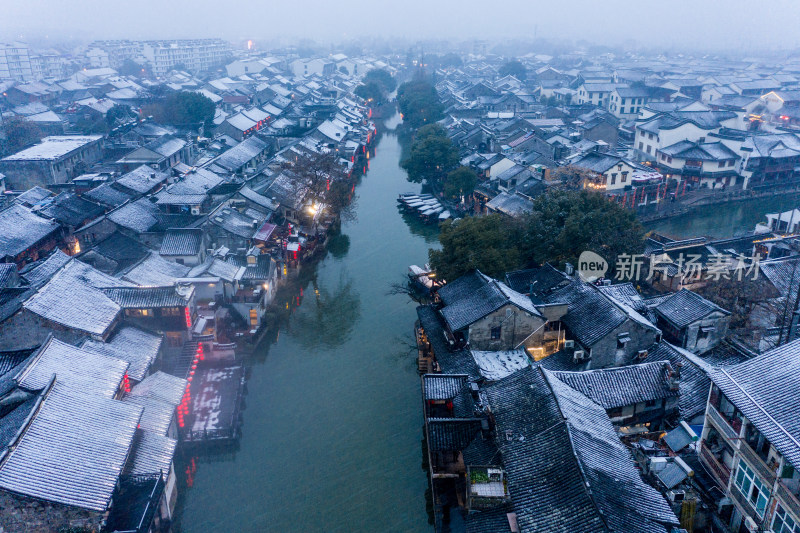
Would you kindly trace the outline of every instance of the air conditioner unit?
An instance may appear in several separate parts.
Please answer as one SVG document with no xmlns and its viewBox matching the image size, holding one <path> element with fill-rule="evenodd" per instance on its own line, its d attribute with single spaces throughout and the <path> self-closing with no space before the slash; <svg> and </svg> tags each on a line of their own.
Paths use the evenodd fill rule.
<svg viewBox="0 0 800 533">
<path fill-rule="evenodd" d="M 685 491 L 681 490 L 671 490 L 667 492 L 668 499 L 672 502 L 682 502 L 685 497 Z"/>
<path fill-rule="evenodd" d="M 191 210 L 191 214 L 194 215 L 200 215 L 200 208 L 198 207 L 192 207 Z"/>
<path fill-rule="evenodd" d="M 574 340 L 565 340 L 564 343 L 564 348 L 567 349 L 573 349 L 575 345 L 574 342 Z"/>
<path fill-rule="evenodd" d="M 744 522 L 746 529 L 752 533 L 755 533 L 758 529 L 758 525 L 750 516 L 746 517 Z"/>
<path fill-rule="evenodd" d="M 575 350 L 574 354 L 573 355 L 573 361 L 577 363 L 578 362 L 583 362 L 588 361 L 589 357 L 585 350 Z"/>
</svg>

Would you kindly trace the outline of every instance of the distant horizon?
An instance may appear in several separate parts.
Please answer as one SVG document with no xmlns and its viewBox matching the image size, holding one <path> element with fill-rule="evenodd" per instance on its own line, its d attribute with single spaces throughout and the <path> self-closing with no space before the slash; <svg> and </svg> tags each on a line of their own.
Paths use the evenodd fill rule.
<svg viewBox="0 0 800 533">
<path fill-rule="evenodd" d="M 417 0 L 406 0 L 400 9 L 395 3 L 384 9 L 364 0 L 342 0 L 335 4 L 317 0 L 303 0 L 289 4 L 243 0 L 231 0 L 223 9 L 208 0 L 160 2 L 149 0 L 120 4 L 99 0 L 77 0 L 73 3 L 50 0 L 14 1 L 4 8 L 4 16 L 0 24 L 0 42 L 18 41 L 54 43 L 115 39 L 143 40 L 218 37 L 236 43 L 249 40 L 280 45 L 298 44 L 305 40 L 315 41 L 319 46 L 339 46 L 356 41 L 416 43 L 420 41 L 445 41 L 465 43 L 477 40 L 494 44 L 541 39 L 556 44 L 584 42 L 592 46 L 652 50 L 693 50 L 711 53 L 780 53 L 800 49 L 800 37 L 792 29 L 800 26 L 800 4 L 791 0 L 775 0 L 758 6 L 756 22 L 750 17 L 756 14 L 751 2 L 732 0 L 726 2 L 677 0 L 669 8 L 628 0 L 609 0 L 601 5 L 585 0 L 561 2 L 510 0 L 494 11 L 472 0 L 461 2 L 442 0 L 434 3 Z"/>
</svg>

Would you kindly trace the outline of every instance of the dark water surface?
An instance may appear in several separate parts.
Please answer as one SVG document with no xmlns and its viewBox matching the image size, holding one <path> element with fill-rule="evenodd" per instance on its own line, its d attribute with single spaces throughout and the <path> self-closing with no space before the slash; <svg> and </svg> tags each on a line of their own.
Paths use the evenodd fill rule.
<svg viewBox="0 0 800 533">
<path fill-rule="evenodd" d="M 240 447 L 232 452 L 209 457 L 183 457 L 176 466 L 183 485 L 177 513 L 177 529 L 183 533 L 280 531 L 324 532 L 401 532 L 430 531 L 424 496 L 427 484 L 421 453 L 422 425 L 419 384 L 411 347 L 415 308 L 405 294 L 388 295 L 392 283 L 402 281 L 409 263 L 425 264 L 428 248 L 436 243 L 436 229 L 405 221 L 396 208 L 397 194 L 419 188 L 408 183 L 399 165 L 401 147 L 394 133 L 386 133 L 379 141 L 368 172 L 357 189 L 358 220 L 343 224 L 342 237 L 331 253 L 317 267 L 316 278 L 304 286 L 304 294 L 285 328 L 247 361 L 250 368 Z"/>
<path fill-rule="evenodd" d="M 785 211 L 800 206 L 800 200 L 797 194 L 779 194 L 772 197 L 763 198 L 740 202 L 706 206 L 681 216 L 651 223 L 645 225 L 646 229 L 655 231 L 676 239 L 681 239 L 699 236 L 705 236 L 719 239 L 732 237 L 753 231 L 756 224 L 765 220 L 765 214 Z"/>
</svg>

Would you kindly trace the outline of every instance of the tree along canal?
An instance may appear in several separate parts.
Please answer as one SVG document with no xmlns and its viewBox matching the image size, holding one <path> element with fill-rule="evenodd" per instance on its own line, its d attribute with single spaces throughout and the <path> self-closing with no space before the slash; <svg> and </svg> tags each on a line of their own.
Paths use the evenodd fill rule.
<svg viewBox="0 0 800 533">
<path fill-rule="evenodd" d="M 236 448 L 223 453 L 182 456 L 176 463 L 181 493 L 176 514 L 176 530 L 186 533 L 226 531 L 245 532 L 281 531 L 338 532 L 365 531 L 400 532 L 430 531 L 425 496 L 428 483 L 423 465 L 421 400 L 412 347 L 415 307 L 405 294 L 390 294 L 391 284 L 403 281 L 409 263 L 425 264 L 429 247 L 436 245 L 437 229 L 403 217 L 396 207 L 397 194 L 420 189 L 409 182 L 399 164 L 402 149 L 395 133 L 385 132 L 378 143 L 363 181 L 357 188 L 357 221 L 342 223 L 342 235 L 332 241 L 327 257 L 318 263 L 286 303 L 293 311 L 287 322 L 247 360 L 248 376 L 241 438 Z M 398 124 L 399 116 L 387 121 L 389 128 Z"/>
</svg>

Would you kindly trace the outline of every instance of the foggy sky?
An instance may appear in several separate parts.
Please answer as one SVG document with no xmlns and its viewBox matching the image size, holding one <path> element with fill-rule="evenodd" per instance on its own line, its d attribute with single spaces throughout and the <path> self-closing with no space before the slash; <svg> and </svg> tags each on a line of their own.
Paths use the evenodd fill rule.
<svg viewBox="0 0 800 533">
<path fill-rule="evenodd" d="M 647 47 L 668 47 L 743 50 L 798 47 L 800 43 L 800 2 L 793 0 L 526 0 L 489 1 L 419 0 L 296 0 L 290 1 L 252 0 L 0 0 L 0 42 L 43 38 L 60 39 L 130 38 L 135 39 L 220 37 L 233 41 L 245 39 L 264 40 L 307 38 L 322 42 L 339 42 L 361 37 L 470 40 L 481 39 L 541 38 L 576 41 L 580 39 L 599 44 L 616 45 L 635 41 Z"/>
</svg>

